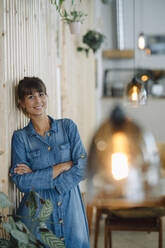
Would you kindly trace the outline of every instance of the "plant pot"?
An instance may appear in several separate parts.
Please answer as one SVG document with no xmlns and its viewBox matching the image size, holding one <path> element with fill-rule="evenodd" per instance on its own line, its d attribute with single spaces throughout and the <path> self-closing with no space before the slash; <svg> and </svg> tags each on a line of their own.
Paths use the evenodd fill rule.
<svg viewBox="0 0 165 248">
<path fill-rule="evenodd" d="M 73 22 L 69 23 L 69 25 L 71 34 L 79 34 L 80 33 L 81 23 L 79 22 Z"/>
</svg>

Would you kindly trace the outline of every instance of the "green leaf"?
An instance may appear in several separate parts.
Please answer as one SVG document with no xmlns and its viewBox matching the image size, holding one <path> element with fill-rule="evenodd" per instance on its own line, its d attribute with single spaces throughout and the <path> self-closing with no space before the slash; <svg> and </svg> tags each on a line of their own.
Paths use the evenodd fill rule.
<svg viewBox="0 0 165 248">
<path fill-rule="evenodd" d="M 30 232 L 26 225 L 22 222 L 20 221 L 18 221 L 15 223 L 17 227 L 21 232 L 28 233 L 29 235 Z"/>
<path fill-rule="evenodd" d="M 28 247 L 27 244 L 25 244 L 21 242 L 19 242 L 18 245 L 19 248 L 27 248 Z"/>
<path fill-rule="evenodd" d="M 36 195 L 34 191 L 30 191 L 32 192 L 29 192 L 28 201 L 28 205 L 29 217 L 33 219 L 34 218 L 36 214 L 36 210 L 38 207 L 36 197 Z"/>
<path fill-rule="evenodd" d="M 84 51 L 87 57 L 88 57 L 89 51 L 89 49 L 88 48 L 78 47 L 77 48 L 78 53 L 79 52 Z"/>
<path fill-rule="evenodd" d="M 59 0 L 60 6 L 61 8 L 61 6 L 65 0 Z"/>
<path fill-rule="evenodd" d="M 3 223 L 2 225 L 6 232 L 11 233 L 12 229 L 12 228 L 11 224 L 7 223 Z"/>
<path fill-rule="evenodd" d="M 99 49 L 105 38 L 105 36 L 99 32 L 98 32 L 94 30 L 89 30 L 83 37 L 83 43 L 87 45 L 90 49 L 92 49 L 94 53 Z"/>
<path fill-rule="evenodd" d="M 12 229 L 17 229 L 16 224 L 12 216 L 9 216 L 8 219 Z"/>
<path fill-rule="evenodd" d="M 9 233 L 13 232 L 11 231 L 13 230 L 17 230 L 16 224 L 12 216 L 9 216 L 8 219 L 9 222 L 8 223 L 4 223 L 2 224 L 4 229 Z"/>
<path fill-rule="evenodd" d="M 39 247 L 34 244 L 29 244 L 25 247 L 30 248 L 34 248 Z"/>
<path fill-rule="evenodd" d="M 47 218 L 49 218 L 51 214 L 53 209 L 53 205 L 51 201 L 50 200 L 46 200 L 45 203 L 42 208 L 39 215 L 39 220 L 43 222 L 47 220 L 49 219 Z"/>
<path fill-rule="evenodd" d="M 34 235 L 30 232 L 28 235 L 29 241 L 31 241 L 33 243 L 37 244 L 37 241 Z"/>
<path fill-rule="evenodd" d="M 2 248 L 6 248 L 10 247 L 10 240 L 0 239 L 0 247 Z"/>
<path fill-rule="evenodd" d="M 39 225 L 40 228 L 47 228 L 46 224 L 44 222 L 40 222 Z"/>
<path fill-rule="evenodd" d="M 67 18 L 68 16 L 68 14 L 66 10 L 64 10 L 64 18 Z"/>
<path fill-rule="evenodd" d="M 51 248 L 65 248 L 65 246 L 64 242 L 60 240 L 57 236 L 47 229 L 40 229 L 41 238 L 44 243 Z"/>
<path fill-rule="evenodd" d="M 20 242 L 22 242 L 24 244 L 28 244 L 29 241 L 28 236 L 28 235 L 18 230 L 15 230 L 15 229 L 11 231 L 11 235 L 17 240 Z"/>
<path fill-rule="evenodd" d="M 11 206 L 12 206 L 12 204 L 7 196 L 2 192 L 0 192 L 0 208 L 7 208 Z"/>
<path fill-rule="evenodd" d="M 84 50 L 85 49 L 81 47 L 77 47 L 77 51 L 79 51 L 79 52 Z"/>
</svg>

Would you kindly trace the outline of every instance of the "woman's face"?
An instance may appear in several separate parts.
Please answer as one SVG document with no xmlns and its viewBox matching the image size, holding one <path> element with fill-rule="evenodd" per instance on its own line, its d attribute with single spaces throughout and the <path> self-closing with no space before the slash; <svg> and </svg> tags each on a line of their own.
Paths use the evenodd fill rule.
<svg viewBox="0 0 165 248">
<path fill-rule="evenodd" d="M 47 94 L 46 96 L 44 92 L 38 92 L 34 90 L 32 93 L 32 95 L 27 95 L 24 97 L 24 101 L 22 101 L 20 102 L 21 106 L 25 109 L 26 113 L 30 115 L 30 117 L 38 116 L 40 115 L 44 115 L 46 111 L 47 105 Z"/>
</svg>

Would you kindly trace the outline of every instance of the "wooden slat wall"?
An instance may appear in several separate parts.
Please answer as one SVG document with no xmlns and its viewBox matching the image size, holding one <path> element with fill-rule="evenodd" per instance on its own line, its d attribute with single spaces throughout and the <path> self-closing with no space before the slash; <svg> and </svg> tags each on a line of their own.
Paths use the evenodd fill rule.
<svg viewBox="0 0 165 248">
<path fill-rule="evenodd" d="M 73 35 L 71 34 L 67 25 L 64 26 L 63 35 L 63 56 L 62 79 L 62 110 L 63 116 L 67 116 L 73 119 L 78 125 L 82 139 L 87 149 L 89 145 L 91 137 L 93 133 L 95 125 L 95 67 L 94 56 L 92 52 L 90 52 L 88 58 L 86 57 L 85 53 L 81 53 L 77 52 L 76 48 L 80 45 L 84 46 L 82 43 L 82 37 L 88 30 L 93 28 L 93 22 L 94 0 L 83 0 L 82 3 L 81 9 L 88 15 L 85 20 L 81 28 L 81 35 Z"/>
<path fill-rule="evenodd" d="M 24 126 L 28 120 L 17 109 L 15 103 L 15 87 L 20 79 L 26 76 L 38 76 L 47 84 L 49 98 L 48 113 L 55 116 L 57 111 L 57 94 L 61 94 L 56 89 L 56 55 L 57 51 L 56 47 L 57 25 L 58 17 L 54 7 L 47 0 L 5 0 L 0 2 L 0 27 L 1 31 L 0 42 L 0 88 L 1 92 L 0 105 L 0 127 L 1 125 L 0 134 L 1 139 L 0 142 L 0 149 L 6 152 L 0 156 L 0 186 L 3 191 L 7 193 L 8 191 L 8 172 L 10 165 L 10 152 L 11 137 L 14 130 Z M 16 198 L 16 191 L 11 191 L 11 187 L 9 191 L 10 191 L 12 198 Z"/>
<path fill-rule="evenodd" d="M 48 114 L 59 117 L 69 117 L 74 119 L 79 127 L 80 133 L 86 146 L 89 144 L 88 137 L 94 126 L 94 58 L 92 55 L 87 59 L 83 54 L 77 54 L 76 48 L 82 36 L 72 36 L 69 31 L 67 25 L 62 24 L 56 11 L 55 6 L 51 5 L 49 0 L 2 0 L 0 3 L 0 90 L 1 94 L 0 101 L 0 151 L 4 151 L 4 154 L 0 156 L 0 191 L 9 192 L 10 197 L 14 199 L 19 195 L 17 191 L 9 186 L 8 172 L 10 167 L 11 145 L 11 137 L 14 130 L 24 126 L 29 121 L 17 109 L 15 105 L 15 87 L 20 79 L 26 76 L 38 76 L 46 83 L 48 91 Z M 92 1 L 85 0 L 86 9 L 89 15 L 86 22 L 83 27 L 84 31 L 92 25 L 92 15 L 89 14 L 92 12 Z M 60 81 L 57 82 L 57 78 L 56 71 L 58 67 L 61 71 L 61 90 L 60 87 Z M 62 113 L 59 112 L 62 104 Z M 17 201 L 20 201 L 18 196 Z"/>
</svg>

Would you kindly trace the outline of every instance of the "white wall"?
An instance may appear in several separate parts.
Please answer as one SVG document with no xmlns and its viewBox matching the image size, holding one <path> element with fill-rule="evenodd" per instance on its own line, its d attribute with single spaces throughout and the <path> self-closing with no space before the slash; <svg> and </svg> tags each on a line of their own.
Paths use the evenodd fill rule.
<svg viewBox="0 0 165 248">
<path fill-rule="evenodd" d="M 119 98 L 114 99 L 110 98 L 105 98 L 101 100 L 100 109 L 100 114 L 98 118 L 98 122 L 101 123 L 101 122 L 109 117 L 112 109 L 113 109 L 116 104 L 120 104 L 124 111 L 128 116 L 130 118 L 133 120 L 143 128 L 148 130 L 151 131 L 155 138 L 157 142 L 164 142 L 165 144 L 165 128 L 164 130 L 165 122 L 165 117 L 164 113 L 165 105 L 164 100 L 159 99 L 149 100 L 148 101 L 146 105 L 142 105 L 138 107 L 133 107 L 126 103 L 126 102 Z"/>
<path fill-rule="evenodd" d="M 155 69 L 165 69 L 165 55 L 156 55 L 148 56 L 142 51 L 138 50 L 137 45 L 137 38 L 140 32 L 144 31 L 143 32 L 147 34 L 165 34 L 164 25 L 165 27 L 165 18 L 164 14 L 165 6 L 165 0 L 135 0 L 135 2 L 132 0 L 123 0 L 124 18 L 124 43 L 125 49 L 135 49 L 135 58 L 133 59 L 111 60 L 107 59 L 103 59 L 100 51 L 100 57 L 98 56 L 98 61 L 99 67 L 98 74 L 97 101 L 97 127 L 104 119 L 109 116 L 110 111 L 116 102 L 120 102 L 123 106 L 123 100 L 120 98 L 102 98 L 103 74 L 104 69 L 111 68 L 132 68 L 137 67 Z M 164 129 L 165 117 L 164 113 L 165 105 L 165 99 L 150 99 L 146 105 L 138 108 L 132 108 L 124 105 L 126 112 L 143 126 L 153 132 L 156 139 L 161 142 L 165 142 L 165 134 Z M 96 5 L 97 13 L 97 20 L 101 19 L 101 25 L 100 29 L 107 37 L 107 39 L 102 46 L 102 50 L 113 49 L 113 45 L 112 38 L 113 40 L 112 23 L 112 4 L 106 5 L 101 3 Z M 134 26 L 136 27 L 134 30 Z"/>
<path fill-rule="evenodd" d="M 165 1 L 163 0 L 135 0 L 135 9 L 136 7 L 135 16 L 135 22 L 136 28 L 135 37 L 137 41 L 137 39 L 140 32 L 144 32 L 144 34 L 149 35 L 165 35 L 165 17 L 164 13 L 165 9 Z M 141 66 L 145 68 L 161 69 L 165 69 L 165 55 L 154 55 L 150 56 L 146 55 L 144 51 L 140 51 L 135 45 L 136 66 L 139 67 Z"/>
</svg>

